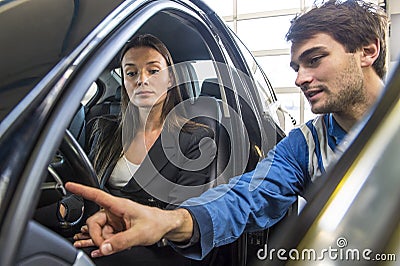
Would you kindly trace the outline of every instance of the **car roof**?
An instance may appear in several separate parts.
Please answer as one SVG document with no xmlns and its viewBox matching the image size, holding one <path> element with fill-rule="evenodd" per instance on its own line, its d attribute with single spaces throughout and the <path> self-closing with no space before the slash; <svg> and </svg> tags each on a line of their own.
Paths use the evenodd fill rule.
<svg viewBox="0 0 400 266">
<path fill-rule="evenodd" d="M 69 54 L 107 15 L 119 5 L 124 0 L 70 1 L 31 1 L 8 1 L 0 2 L 0 34 L 1 38 L 0 45 L 0 57 L 2 61 L 0 68 L 0 115 L 1 119 L 65 56 Z"/>
<path fill-rule="evenodd" d="M 54 1 L 50 0 L 44 1 L 8 1 L 0 2 L 0 35 L 2 39 L 0 43 L 0 57 L 2 61 L 0 68 L 0 122 L 58 63 L 67 60 L 72 51 L 80 45 L 85 38 L 114 10 L 124 1 L 120 0 L 108 0 Z M 159 12 L 150 19 L 139 29 L 138 33 L 150 33 L 155 35 L 163 41 L 169 49 L 176 63 L 196 59 L 209 59 L 209 53 L 200 37 L 190 26 L 189 20 L 186 22 L 180 21 L 170 12 Z M 175 1 L 184 5 L 198 8 L 190 1 Z M 115 59 L 108 68 L 116 67 L 118 63 Z M 204 4 L 200 3 L 203 8 L 207 8 Z M 144 0 L 140 3 L 152 2 Z M 21 23 L 21 18 L 25 19 Z"/>
<path fill-rule="evenodd" d="M 177 63 L 194 60 L 210 60 L 210 54 L 203 40 L 198 39 L 202 37 L 189 25 L 178 19 L 170 12 L 160 12 L 153 16 L 137 31 L 135 35 L 147 33 L 156 36 L 164 43 L 170 52 L 174 62 Z M 116 57 L 114 61 L 111 62 L 109 69 L 115 68 L 119 66 L 118 57 Z M 159 27 L 158 25 L 163 25 L 163 27 Z"/>
</svg>

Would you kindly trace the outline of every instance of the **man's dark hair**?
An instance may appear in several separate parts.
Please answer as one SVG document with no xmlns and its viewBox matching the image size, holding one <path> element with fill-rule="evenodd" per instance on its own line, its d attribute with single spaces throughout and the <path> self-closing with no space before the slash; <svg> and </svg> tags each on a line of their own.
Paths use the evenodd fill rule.
<svg viewBox="0 0 400 266">
<path fill-rule="evenodd" d="M 378 39 L 380 43 L 380 54 L 372 66 L 380 78 L 384 77 L 386 73 L 386 34 L 388 21 L 387 16 L 384 10 L 376 5 L 359 0 L 349 0 L 345 1 L 335 0 L 330 0 L 318 7 L 315 4 L 311 10 L 295 17 L 291 22 L 291 26 L 286 36 L 286 40 L 292 42 L 292 44 L 301 43 L 311 38 L 318 33 L 325 33 L 329 35 L 344 46 L 347 52 L 353 53 L 365 46 Z"/>
</svg>

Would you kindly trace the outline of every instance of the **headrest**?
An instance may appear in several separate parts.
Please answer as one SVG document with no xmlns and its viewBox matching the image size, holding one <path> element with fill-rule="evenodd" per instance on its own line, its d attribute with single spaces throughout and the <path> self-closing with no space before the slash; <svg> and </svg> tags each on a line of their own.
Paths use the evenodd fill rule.
<svg viewBox="0 0 400 266">
<path fill-rule="evenodd" d="M 202 84 L 201 89 L 200 95 L 203 96 L 209 96 L 214 97 L 218 99 L 221 99 L 221 93 L 219 84 L 217 78 L 208 78 L 204 80 Z"/>
<path fill-rule="evenodd" d="M 120 102 L 121 100 L 121 96 L 122 98 L 121 93 L 121 85 L 119 85 L 116 89 L 114 99 L 116 100 L 114 101 L 118 101 Z"/>
</svg>

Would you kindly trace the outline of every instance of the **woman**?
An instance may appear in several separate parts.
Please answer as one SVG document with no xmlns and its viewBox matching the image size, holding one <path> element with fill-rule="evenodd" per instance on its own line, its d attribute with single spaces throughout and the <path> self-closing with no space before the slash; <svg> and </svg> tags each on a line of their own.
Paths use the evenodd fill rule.
<svg viewBox="0 0 400 266">
<path fill-rule="evenodd" d="M 122 92 L 121 103 L 121 113 L 119 117 L 103 117 L 96 120 L 94 127 L 90 155 L 96 171 L 100 179 L 100 184 L 113 194 L 126 197 L 138 202 L 163 208 L 178 204 L 191 196 L 200 194 L 202 191 L 191 189 L 190 186 L 200 186 L 208 182 L 209 166 L 215 152 L 212 145 L 212 131 L 203 125 L 188 121 L 184 117 L 184 107 L 178 104 L 182 102 L 179 87 L 175 85 L 177 79 L 175 74 L 171 56 L 164 44 L 154 36 L 146 34 L 138 36 L 130 41 L 123 49 L 121 55 Z M 194 171 L 191 166 L 193 158 L 203 167 Z M 210 154 L 200 156 L 199 143 L 202 139 L 203 151 L 210 151 Z M 183 189 L 176 184 L 190 187 Z"/>
<path fill-rule="evenodd" d="M 138 36 L 126 44 L 121 53 L 121 67 L 122 83 L 121 112 L 118 117 L 108 116 L 97 118 L 94 123 L 89 157 L 91 158 L 102 188 L 114 195 L 125 197 L 140 203 L 161 208 L 172 208 L 186 199 L 201 194 L 209 186 L 210 166 L 215 154 L 215 147 L 212 143 L 213 132 L 206 126 L 184 119 L 184 108 L 180 104 L 182 100 L 173 65 L 171 56 L 164 44 L 154 36 L 147 34 Z M 190 261 L 174 253 L 170 247 L 151 247 L 136 248 L 119 254 L 115 257 L 99 258 L 96 263 L 132 261 L 136 263 L 140 260 L 147 263 L 157 261 L 163 264 L 168 263 L 172 265 L 181 264 L 191 264 Z M 70 212 L 76 212 L 77 207 L 75 202 L 72 207 L 69 203 L 71 196 L 61 202 L 60 207 L 61 217 L 70 216 Z M 93 243 L 87 234 L 87 229 L 85 225 L 80 233 L 75 235 L 74 239 L 86 239 L 86 245 L 79 247 L 91 247 Z M 201 140 L 202 145 L 201 154 L 199 146 Z M 95 215 L 103 215 L 100 210 Z"/>
</svg>

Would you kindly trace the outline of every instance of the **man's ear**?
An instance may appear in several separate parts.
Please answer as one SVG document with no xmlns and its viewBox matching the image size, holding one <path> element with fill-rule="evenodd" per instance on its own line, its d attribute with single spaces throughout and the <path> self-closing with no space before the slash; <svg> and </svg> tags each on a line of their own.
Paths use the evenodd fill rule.
<svg viewBox="0 0 400 266">
<path fill-rule="evenodd" d="M 378 57 L 380 53 L 380 43 L 378 39 L 376 39 L 375 42 L 371 43 L 368 45 L 363 47 L 362 49 L 361 62 L 361 66 L 363 67 L 367 67 L 372 66 L 372 65 Z"/>
</svg>

